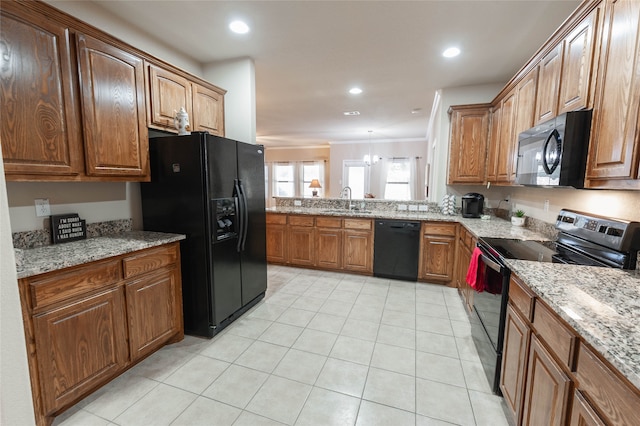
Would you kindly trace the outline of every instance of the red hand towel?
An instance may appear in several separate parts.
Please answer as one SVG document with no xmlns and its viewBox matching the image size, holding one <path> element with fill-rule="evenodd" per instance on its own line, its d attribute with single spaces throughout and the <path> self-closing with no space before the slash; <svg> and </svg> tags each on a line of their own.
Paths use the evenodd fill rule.
<svg viewBox="0 0 640 426">
<path fill-rule="evenodd" d="M 484 275 L 482 272 L 483 266 L 482 262 L 480 258 L 482 254 L 481 250 L 477 246 L 473 252 L 471 258 L 469 266 L 466 277 L 466 281 L 475 291 L 479 292 L 483 292 L 485 289 Z"/>
</svg>

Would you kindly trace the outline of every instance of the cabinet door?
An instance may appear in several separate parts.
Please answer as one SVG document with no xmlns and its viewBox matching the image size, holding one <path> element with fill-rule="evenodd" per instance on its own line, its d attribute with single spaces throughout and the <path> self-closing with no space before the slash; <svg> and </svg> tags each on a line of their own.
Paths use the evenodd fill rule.
<svg viewBox="0 0 640 426">
<path fill-rule="evenodd" d="M 286 225 L 272 224 L 267 224 L 266 231 L 266 256 L 268 262 L 279 263 L 286 263 L 287 259 L 286 247 L 287 245 L 287 238 Z"/>
<path fill-rule="evenodd" d="M 536 108 L 535 123 L 537 124 L 558 116 L 558 92 L 560 85 L 563 57 L 563 45 L 562 43 L 557 46 L 542 59 L 539 65 L 539 76 L 536 100 Z"/>
<path fill-rule="evenodd" d="M 530 328 L 524 320 L 516 312 L 511 305 L 508 305 L 506 315 L 501 377 L 500 387 L 504 397 L 505 402 L 511 413 L 516 424 L 520 423 L 520 415 L 522 411 L 523 395 L 526 375 L 530 336 Z"/>
<path fill-rule="evenodd" d="M 342 248 L 343 232 L 341 229 L 317 228 L 316 233 L 316 262 L 319 267 L 330 269 L 340 269 L 342 265 Z"/>
<path fill-rule="evenodd" d="M 513 89 L 501 102 L 501 114 L 499 144 L 497 145 L 498 151 L 496 172 L 497 182 L 509 182 L 510 176 L 510 172 L 512 165 L 512 153 L 515 146 L 514 137 L 516 141 L 518 136 L 514 136 L 514 130 L 516 111 L 516 97 L 517 93 Z"/>
<path fill-rule="evenodd" d="M 203 86 L 196 84 L 192 84 L 193 100 L 193 114 L 191 122 L 193 131 L 205 131 L 214 135 L 225 136 L 224 119 L 224 95 Z"/>
<path fill-rule="evenodd" d="M 493 182 L 497 181 L 497 172 L 499 151 L 500 137 L 501 109 L 499 104 L 491 110 L 490 131 L 488 145 L 487 161 L 486 180 L 489 182 Z"/>
<path fill-rule="evenodd" d="M 372 236 L 370 231 L 345 230 L 343 246 L 344 259 L 343 268 L 352 271 L 370 273 L 372 272 L 372 259 L 373 255 Z"/>
<path fill-rule="evenodd" d="M 68 29 L 50 20 L 30 16 L 25 12 L 16 11 L 21 17 L 10 15 L 3 9 L 0 18 L 0 44 L 2 48 L 2 65 L 0 83 L 0 135 L 6 180 L 12 180 L 12 175 L 22 175 L 26 174 L 47 176 L 62 175 L 78 175 L 82 170 L 82 148 L 77 113 Z M 2 7 L 12 9 L 16 4 L 3 2 Z"/>
<path fill-rule="evenodd" d="M 165 343 L 172 337 L 180 332 L 180 318 L 182 314 L 180 307 L 182 300 L 178 289 L 179 283 L 179 272 L 174 268 L 146 275 L 141 278 L 126 283 L 127 310 L 129 334 L 129 344 L 132 362 L 150 353 Z"/>
<path fill-rule="evenodd" d="M 421 274 L 421 278 L 430 281 L 449 283 L 453 280 L 453 263 L 455 251 L 455 236 L 432 235 L 424 234 L 422 239 Z"/>
<path fill-rule="evenodd" d="M 86 298 L 63 307 L 34 317 L 34 329 L 43 406 L 46 415 L 77 399 L 97 385 L 110 379 L 126 365 L 128 357 L 127 336 L 123 289 L 118 287 L 103 293 Z"/>
<path fill-rule="evenodd" d="M 595 411 L 584 398 L 580 392 L 576 390 L 574 394 L 571 416 L 570 422 L 570 426 L 605 426 L 605 423 L 600 418 Z"/>
<path fill-rule="evenodd" d="M 638 34 L 640 26 L 640 2 L 633 0 L 610 0 L 606 4 L 597 87 L 587 167 L 587 186 L 600 188 L 613 187 L 640 189 L 638 170 L 640 143 L 640 38 Z"/>
<path fill-rule="evenodd" d="M 156 127 L 177 133 L 174 123 L 174 117 L 181 107 L 184 107 L 189 116 L 192 117 L 192 98 L 191 83 L 185 78 L 166 70 L 149 64 L 149 97 L 148 122 L 150 127 Z"/>
<path fill-rule="evenodd" d="M 515 117 L 515 121 L 512 138 L 509 147 L 510 158 L 509 177 L 509 182 L 514 182 L 516 174 L 517 162 L 518 137 L 521 132 L 530 129 L 533 125 L 535 112 L 536 96 L 538 76 L 538 69 L 536 68 L 528 73 L 522 81 L 518 85 L 516 90 L 517 94 Z"/>
<path fill-rule="evenodd" d="M 450 159 L 448 184 L 464 183 L 476 183 L 481 184 L 485 181 L 487 143 L 489 126 L 489 105 L 469 108 L 465 106 L 460 109 L 452 106 L 451 124 Z"/>
<path fill-rule="evenodd" d="M 86 174 L 92 176 L 119 176 L 146 180 L 149 176 L 148 143 L 148 131 L 146 125 L 144 86 L 144 69 L 142 59 L 102 41 L 83 34 L 77 34 L 77 44 L 84 131 Z"/>
<path fill-rule="evenodd" d="M 288 232 L 288 243 L 289 263 L 293 265 L 308 266 L 313 266 L 315 262 L 314 260 L 315 242 L 314 234 L 315 234 L 313 227 L 306 227 L 290 226 Z"/>
<path fill-rule="evenodd" d="M 522 425 L 538 425 L 561 426 L 565 424 L 571 381 L 536 337 L 534 335 L 531 339 L 523 415 Z"/>
<path fill-rule="evenodd" d="M 585 18 L 564 40 L 564 53 L 561 77 L 558 114 L 581 109 L 592 107 L 591 89 L 594 73 L 593 67 L 596 31 L 600 18 L 601 10 L 599 6 Z"/>
</svg>

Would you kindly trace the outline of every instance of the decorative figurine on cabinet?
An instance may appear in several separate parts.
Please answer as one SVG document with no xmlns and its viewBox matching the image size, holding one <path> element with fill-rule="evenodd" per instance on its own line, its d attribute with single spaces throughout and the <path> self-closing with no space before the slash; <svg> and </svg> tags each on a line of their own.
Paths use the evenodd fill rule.
<svg viewBox="0 0 640 426">
<path fill-rule="evenodd" d="M 190 135 L 190 128 L 189 117 L 184 107 L 181 107 L 174 117 L 174 125 L 178 131 L 178 135 Z"/>
</svg>

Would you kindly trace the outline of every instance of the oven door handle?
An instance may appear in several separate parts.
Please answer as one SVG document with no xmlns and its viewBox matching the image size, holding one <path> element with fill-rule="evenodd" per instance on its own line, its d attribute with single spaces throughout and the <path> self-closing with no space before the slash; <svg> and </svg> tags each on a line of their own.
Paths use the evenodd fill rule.
<svg viewBox="0 0 640 426">
<path fill-rule="evenodd" d="M 492 269 L 498 272 L 501 272 L 502 266 L 488 257 L 483 253 L 481 257 L 482 262 Z"/>
</svg>

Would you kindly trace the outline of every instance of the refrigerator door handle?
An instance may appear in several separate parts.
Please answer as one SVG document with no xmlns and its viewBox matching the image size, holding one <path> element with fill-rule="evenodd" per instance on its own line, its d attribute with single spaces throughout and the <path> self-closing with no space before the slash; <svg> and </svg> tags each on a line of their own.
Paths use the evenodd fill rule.
<svg viewBox="0 0 640 426">
<path fill-rule="evenodd" d="M 239 179 L 235 179 L 234 182 L 236 203 L 237 207 L 236 216 L 238 219 L 239 225 L 237 245 L 237 252 L 240 252 L 242 249 L 242 237 L 244 234 L 244 217 L 243 213 L 245 209 L 243 204 L 242 193 L 240 187 Z"/>
<path fill-rule="evenodd" d="M 239 184 L 243 205 L 242 213 L 243 217 L 242 222 L 243 220 L 241 251 L 245 251 L 245 245 L 247 237 L 248 229 L 249 215 L 248 208 L 248 204 L 244 188 L 240 179 Z"/>
</svg>

